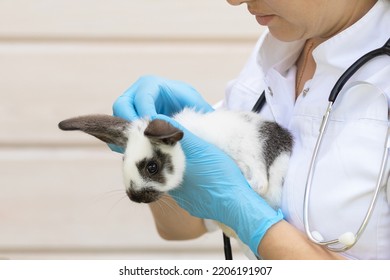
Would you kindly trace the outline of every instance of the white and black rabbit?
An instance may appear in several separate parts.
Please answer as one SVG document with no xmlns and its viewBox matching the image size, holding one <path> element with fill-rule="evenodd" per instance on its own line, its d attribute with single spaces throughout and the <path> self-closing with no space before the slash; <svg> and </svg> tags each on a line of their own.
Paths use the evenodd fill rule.
<svg viewBox="0 0 390 280">
<path fill-rule="evenodd" d="M 183 138 L 183 132 L 162 120 L 156 119 L 152 121 L 145 119 L 140 119 L 130 122 L 120 118 L 107 115 L 88 115 L 65 120 L 59 123 L 59 127 L 63 130 L 80 130 L 94 136 L 107 143 L 114 144 L 124 148 L 123 173 L 126 192 L 131 200 L 140 203 L 148 203 L 156 201 L 166 192 L 180 186 L 185 170 L 185 157 L 179 141 Z M 219 110 L 208 113 L 200 113 L 190 109 L 184 109 L 183 111 L 175 115 L 174 119 L 194 134 L 218 147 L 234 159 L 252 188 L 268 202 L 274 209 L 280 205 L 282 186 L 293 144 L 293 140 L 291 134 L 275 122 L 265 121 L 256 113 Z M 222 228 L 228 235 L 232 235 L 231 231 L 223 227 Z"/>
</svg>

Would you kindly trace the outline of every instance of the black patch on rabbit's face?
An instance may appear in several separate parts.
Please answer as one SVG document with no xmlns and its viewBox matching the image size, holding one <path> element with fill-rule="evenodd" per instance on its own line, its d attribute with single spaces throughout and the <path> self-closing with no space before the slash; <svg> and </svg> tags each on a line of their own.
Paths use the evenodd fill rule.
<svg viewBox="0 0 390 280">
<path fill-rule="evenodd" d="M 158 149 L 154 149 L 152 158 L 146 158 L 136 163 L 137 168 L 141 177 L 146 181 L 151 182 L 149 181 L 157 182 L 161 184 L 166 184 L 166 173 L 171 174 L 173 173 L 174 169 L 172 162 L 172 157 L 168 154 L 164 153 Z"/>
<path fill-rule="evenodd" d="M 143 159 L 137 162 L 136 163 L 137 170 L 143 181 L 142 185 L 143 184 L 148 185 L 145 186 L 137 184 L 132 180 L 130 180 L 130 184 L 126 192 L 128 196 L 132 201 L 140 203 L 150 203 L 155 201 L 159 199 L 164 193 L 164 192 L 157 189 L 158 186 L 154 187 L 153 182 L 163 185 L 167 182 L 166 176 L 173 173 L 174 169 L 171 156 L 163 152 L 156 147 L 153 149 L 153 153 L 152 157 Z"/>
</svg>

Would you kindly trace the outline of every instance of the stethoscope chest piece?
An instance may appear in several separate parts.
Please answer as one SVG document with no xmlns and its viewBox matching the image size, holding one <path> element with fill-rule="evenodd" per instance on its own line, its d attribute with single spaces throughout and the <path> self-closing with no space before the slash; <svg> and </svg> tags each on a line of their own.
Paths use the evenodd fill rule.
<svg viewBox="0 0 390 280">
<path fill-rule="evenodd" d="M 351 232 L 346 232 L 342 234 L 341 234 L 337 240 L 339 244 L 341 244 L 347 247 L 348 246 L 352 246 L 357 241 L 356 238 L 355 234 Z M 325 241 L 324 237 L 317 231 L 312 231 L 311 233 L 312 237 L 316 240 L 316 243 L 320 243 Z"/>
</svg>

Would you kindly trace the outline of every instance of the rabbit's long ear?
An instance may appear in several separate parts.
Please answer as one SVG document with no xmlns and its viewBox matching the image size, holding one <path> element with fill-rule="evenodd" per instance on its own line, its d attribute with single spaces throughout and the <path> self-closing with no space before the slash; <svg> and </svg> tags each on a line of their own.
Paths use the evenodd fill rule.
<svg viewBox="0 0 390 280">
<path fill-rule="evenodd" d="M 60 129 L 68 131 L 69 130 L 79 130 L 89 134 L 109 144 L 114 144 L 121 147 L 125 147 L 128 140 L 127 129 L 130 125 L 129 121 L 116 117 L 108 115 L 85 115 L 87 116 L 82 116 L 68 119 L 61 121 L 58 125 Z"/>
<path fill-rule="evenodd" d="M 144 135 L 148 137 L 150 139 L 158 143 L 161 143 L 173 146 L 174 145 L 183 138 L 184 134 L 181 130 L 173 126 L 164 120 L 156 119 L 152 121 L 151 121 L 147 127 L 144 132 Z"/>
</svg>

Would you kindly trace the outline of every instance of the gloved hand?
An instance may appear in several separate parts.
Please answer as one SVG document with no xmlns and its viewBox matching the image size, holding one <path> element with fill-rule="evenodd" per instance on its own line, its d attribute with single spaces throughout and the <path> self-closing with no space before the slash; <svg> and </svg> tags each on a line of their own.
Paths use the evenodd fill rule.
<svg viewBox="0 0 390 280">
<path fill-rule="evenodd" d="M 268 229 L 274 224 L 283 219 L 281 211 L 276 211 L 272 208 L 251 188 L 238 167 L 235 163 L 229 156 L 213 145 L 208 143 L 194 135 L 179 124 L 168 117 L 159 115 L 157 118 L 162 119 L 170 123 L 184 132 L 184 137 L 180 142 L 186 157 L 186 166 L 184 178 L 181 187 L 171 191 L 170 195 L 176 200 L 178 204 L 192 215 L 202 218 L 218 221 L 228 226 L 233 229 L 241 240 L 258 256 L 257 248 L 260 242 Z"/>
<path fill-rule="evenodd" d="M 147 116 L 151 117 L 160 114 L 171 116 L 187 107 L 193 108 L 198 111 L 207 112 L 213 111 L 213 109 L 194 88 L 184 82 L 169 80 L 155 76 L 143 76 L 136 81 L 124 94 L 117 98 L 113 106 L 113 115 L 130 121 Z M 111 150 L 121 153 L 125 152 L 123 148 L 112 144 L 108 144 Z"/>
<path fill-rule="evenodd" d="M 214 110 L 193 87 L 183 82 L 165 79 L 160 77 L 152 76 L 143 76 L 136 81 L 125 93 L 116 100 L 113 106 L 113 111 L 114 115 L 128 120 L 133 120 L 141 117 L 150 116 L 154 116 L 158 114 L 162 114 L 170 116 L 180 111 L 186 107 L 191 107 L 198 111 L 208 112 Z"/>
</svg>

